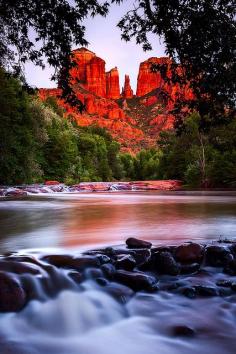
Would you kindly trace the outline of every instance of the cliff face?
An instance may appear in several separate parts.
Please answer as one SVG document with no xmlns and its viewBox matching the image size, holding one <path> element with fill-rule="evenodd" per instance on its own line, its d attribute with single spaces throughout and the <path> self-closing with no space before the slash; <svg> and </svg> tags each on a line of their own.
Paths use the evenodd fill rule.
<svg viewBox="0 0 236 354">
<path fill-rule="evenodd" d="M 120 88 L 119 79 L 119 75 L 117 67 L 116 67 L 107 72 L 106 75 L 106 97 L 112 99 L 119 99 L 120 97 Z"/>
<path fill-rule="evenodd" d="M 169 58 L 161 57 L 163 58 L 157 58 L 153 57 L 141 63 L 139 68 L 139 72 L 137 80 L 137 90 L 136 95 L 140 97 L 145 95 L 157 88 L 162 89 L 165 83 L 160 73 L 161 72 L 153 72 L 152 69 L 152 65 L 154 64 L 163 65 L 170 65 L 171 62 Z M 170 75 L 169 71 L 166 75 Z"/>
<path fill-rule="evenodd" d="M 152 64 L 171 64 L 170 58 L 151 58 L 140 64 L 139 72 L 137 82 L 137 92 L 135 96 L 131 87 L 129 75 L 125 75 L 125 80 L 122 94 L 120 94 L 119 75 L 118 69 L 114 68 L 107 72 L 105 70 L 105 61 L 92 52 L 83 47 L 72 52 L 75 61 L 75 65 L 71 70 L 71 82 L 74 88 L 75 93 L 84 105 L 85 109 L 81 115 L 76 108 L 69 105 L 60 98 L 60 90 L 56 89 L 40 89 L 39 95 L 43 101 L 49 96 L 55 96 L 59 105 L 65 108 L 66 114 L 72 116 L 75 121 L 81 126 L 87 126 L 95 123 L 102 127 L 106 128 L 112 135 L 121 144 L 123 151 L 136 152 L 142 148 L 155 146 L 157 137 L 161 130 L 170 129 L 173 127 L 174 117 L 171 113 L 174 101 L 182 95 L 185 99 L 192 98 L 192 93 L 189 87 L 181 87 L 175 84 L 167 83 L 162 79 L 160 72 L 152 72 Z M 171 73 L 169 68 L 166 74 L 171 79 Z"/>
<path fill-rule="evenodd" d="M 124 86 L 122 92 L 122 97 L 126 99 L 133 98 L 134 94 L 133 96 L 133 91 L 130 84 L 130 80 L 129 75 L 125 75 L 125 79 Z"/>
</svg>

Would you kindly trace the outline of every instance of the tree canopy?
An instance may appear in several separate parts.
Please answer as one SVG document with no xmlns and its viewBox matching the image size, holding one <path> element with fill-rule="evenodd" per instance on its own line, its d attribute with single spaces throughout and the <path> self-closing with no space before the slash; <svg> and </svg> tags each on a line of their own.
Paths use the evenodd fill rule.
<svg viewBox="0 0 236 354">
<path fill-rule="evenodd" d="M 44 58 L 55 70 L 53 78 L 58 80 L 65 96 L 71 103 L 80 104 L 80 102 L 76 101 L 68 81 L 70 68 L 72 64 L 71 57 L 72 45 L 86 46 L 88 43 L 85 37 L 85 28 L 82 21 L 89 16 L 94 16 L 98 14 L 104 16 L 107 14 L 109 6 L 108 2 L 102 2 L 95 0 L 42 0 L 38 1 L 30 0 L 0 0 L 0 65 L 14 72 L 19 76 L 22 72 L 23 64 L 30 61 L 39 66 L 44 67 Z"/>
<path fill-rule="evenodd" d="M 209 115 L 214 118 L 214 122 L 219 121 L 225 113 L 235 114 L 236 88 L 236 9 L 234 0 L 139 0 L 134 3 L 134 7 L 122 18 L 118 25 L 122 32 L 122 37 L 126 42 L 135 37 L 137 44 L 141 44 L 145 51 L 152 48 L 148 35 L 153 32 L 164 41 L 166 52 L 173 60 L 174 77 L 177 82 L 190 83 L 195 95 L 196 99 L 190 103 L 202 116 Z M 113 0 L 114 2 L 122 4 L 123 0 Z M 184 69 L 178 72 L 178 64 Z"/>
</svg>

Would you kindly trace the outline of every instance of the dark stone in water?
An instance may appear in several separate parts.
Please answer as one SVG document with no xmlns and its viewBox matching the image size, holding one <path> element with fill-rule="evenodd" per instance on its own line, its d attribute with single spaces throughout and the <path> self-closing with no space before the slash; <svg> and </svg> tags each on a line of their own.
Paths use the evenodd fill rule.
<svg viewBox="0 0 236 354">
<path fill-rule="evenodd" d="M 88 268 L 87 270 L 86 268 L 84 273 L 86 278 L 96 279 L 102 277 L 103 277 L 103 273 L 101 269 L 97 268 Z"/>
<path fill-rule="evenodd" d="M 73 271 L 74 272 L 70 272 L 69 275 L 75 282 L 76 283 L 80 284 L 84 279 L 83 280 L 83 275 L 81 273 Z"/>
<path fill-rule="evenodd" d="M 129 255 L 120 255 L 115 263 L 116 268 L 119 269 L 129 270 L 133 270 L 136 265 L 136 262 L 133 256 Z"/>
<path fill-rule="evenodd" d="M 187 243 L 189 244 L 184 244 L 177 247 L 175 254 L 176 260 L 182 263 L 191 263 L 200 262 L 202 258 L 203 251 L 203 247 L 200 245 L 196 243 Z"/>
<path fill-rule="evenodd" d="M 108 285 L 109 283 L 110 282 L 106 279 L 102 277 L 98 277 L 97 279 L 96 277 L 96 281 L 99 285 L 104 286 Z"/>
<path fill-rule="evenodd" d="M 0 261 L 0 271 L 13 272 L 11 273 L 22 274 L 26 273 L 33 274 L 40 274 L 40 268 L 32 264 L 27 264 L 22 262 L 12 261 L 6 261 L 2 260 L 4 261 Z"/>
<path fill-rule="evenodd" d="M 215 245 L 217 246 L 211 245 L 213 246 L 208 246 L 206 249 L 205 256 L 206 260 L 206 264 L 215 267 L 225 267 L 232 259 L 233 261 L 233 257 L 229 250 L 228 250 L 223 247 L 219 246 Z"/>
<path fill-rule="evenodd" d="M 147 241 L 142 240 L 135 238 L 131 237 L 126 240 L 126 245 L 127 243 L 128 248 L 150 248 L 152 247 L 152 243 L 151 243 Z"/>
<path fill-rule="evenodd" d="M 180 272 L 180 267 L 176 261 L 175 260 L 172 254 L 168 252 L 157 252 L 154 256 L 153 254 L 155 265 L 155 270 L 163 274 L 173 275 L 174 276 L 179 274 Z"/>
<path fill-rule="evenodd" d="M 122 303 L 126 303 L 134 294 L 133 290 L 130 289 L 130 287 L 120 284 L 111 282 L 113 283 L 110 283 L 106 286 L 104 288 L 105 291 L 116 299 Z"/>
<path fill-rule="evenodd" d="M 24 290 L 18 281 L 9 274 L 1 272 L 0 273 L 0 311 L 3 312 L 16 312 L 21 310 L 24 306 L 26 302 L 26 295 Z"/>
<path fill-rule="evenodd" d="M 219 295 L 218 289 L 214 288 L 215 287 L 200 285 L 196 285 L 198 286 L 195 286 L 196 291 L 198 295 L 202 296 L 211 297 Z"/>
<path fill-rule="evenodd" d="M 177 336 L 191 337 L 195 336 L 196 332 L 192 328 L 185 325 L 177 325 L 173 327 L 171 331 L 172 333 L 172 335 Z"/>
<path fill-rule="evenodd" d="M 100 263 L 99 259 L 95 256 L 84 255 L 79 257 L 74 258 L 73 256 L 67 255 L 51 255 L 43 257 L 43 260 L 57 267 L 70 268 L 72 268 L 80 271 L 85 269 L 89 267 L 99 267 Z"/>
<path fill-rule="evenodd" d="M 235 291 L 236 291 L 236 282 L 232 282 L 231 287 L 232 290 Z"/>
<path fill-rule="evenodd" d="M 231 281 L 222 279 L 223 280 L 218 280 L 216 283 L 216 285 L 222 287 L 227 287 L 225 288 L 230 287 L 231 287 L 232 283 Z"/>
<path fill-rule="evenodd" d="M 109 263 L 107 264 L 105 264 L 101 266 L 101 268 L 104 273 L 107 277 L 111 279 L 113 278 L 115 273 L 116 273 L 116 269 L 114 265 Z"/>
<path fill-rule="evenodd" d="M 184 287 L 181 289 L 181 293 L 185 296 L 192 299 L 196 297 L 197 294 L 195 289 L 194 287 L 186 286 L 188 287 Z"/>
<path fill-rule="evenodd" d="M 231 275 L 236 275 L 236 259 L 232 259 L 234 260 L 230 260 L 227 264 L 224 269 L 224 272 Z"/>
<path fill-rule="evenodd" d="M 115 279 L 125 285 L 129 287 L 135 291 L 147 290 L 148 291 L 154 291 L 158 290 L 157 282 L 155 278 L 155 277 L 147 275 L 143 273 L 134 272 L 130 272 L 123 270 L 118 270 L 115 274 Z"/>
<path fill-rule="evenodd" d="M 137 266 L 140 266 L 148 262 L 151 258 L 151 253 L 150 249 L 136 249 L 133 253 L 132 251 L 132 255 L 136 262 Z"/>
<path fill-rule="evenodd" d="M 180 270 L 181 274 L 193 274 L 198 272 L 200 268 L 200 264 L 198 263 L 194 263 L 192 264 L 187 264 L 181 265 L 181 266 Z"/>
<path fill-rule="evenodd" d="M 111 261 L 110 257 L 106 256 L 108 255 L 101 254 L 97 254 L 96 257 L 100 262 L 100 264 L 105 264 L 110 262 Z"/>
</svg>

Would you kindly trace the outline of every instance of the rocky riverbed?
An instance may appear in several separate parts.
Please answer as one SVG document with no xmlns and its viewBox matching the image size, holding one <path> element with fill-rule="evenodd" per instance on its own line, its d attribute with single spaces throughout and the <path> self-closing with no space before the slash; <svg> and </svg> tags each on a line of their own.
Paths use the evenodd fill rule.
<svg viewBox="0 0 236 354">
<path fill-rule="evenodd" d="M 43 184 L 24 185 L 12 187 L 4 186 L 0 187 L 0 197 L 23 197 L 29 195 L 45 194 L 56 193 L 70 193 L 93 192 L 123 191 L 153 191 L 158 190 L 163 191 L 180 190 L 182 189 L 182 185 L 181 181 L 175 180 L 158 180 L 156 181 L 143 181 L 121 182 L 83 182 L 70 186 L 60 183 L 56 181 L 48 181 Z"/>
<path fill-rule="evenodd" d="M 75 354 L 94 353 L 95 347 L 88 340 L 94 330 L 94 338 L 99 339 L 96 353 L 109 353 L 106 341 L 112 346 L 124 339 L 124 353 L 151 353 L 155 352 L 152 343 L 159 344 L 162 353 L 207 353 L 211 348 L 216 353 L 234 353 L 236 310 L 236 242 L 226 240 L 203 244 L 191 242 L 176 246 L 160 246 L 156 247 L 149 242 L 133 238 L 128 238 L 125 245 L 92 250 L 81 253 L 16 253 L 0 256 L 0 335 L 2 348 L 7 348 L 1 353 L 30 354 L 52 353 Z M 61 331 L 62 335 L 75 336 L 80 334 L 80 339 L 71 338 L 71 342 L 65 341 L 59 347 L 55 339 Z M 37 336 L 47 328 L 50 339 L 47 344 Z M 18 334 L 30 327 L 30 339 L 25 342 Z M 110 340 L 102 333 L 106 329 L 111 336 Z M 130 334 L 131 338 L 126 339 L 125 328 Z M 101 333 L 99 338 L 97 332 L 98 328 Z M 117 347 L 113 352 L 118 353 Z"/>
</svg>

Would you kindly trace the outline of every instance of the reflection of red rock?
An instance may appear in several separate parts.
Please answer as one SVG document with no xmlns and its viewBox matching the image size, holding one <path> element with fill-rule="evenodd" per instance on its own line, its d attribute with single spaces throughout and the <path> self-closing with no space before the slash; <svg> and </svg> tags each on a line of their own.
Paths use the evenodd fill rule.
<svg viewBox="0 0 236 354">
<path fill-rule="evenodd" d="M 120 90 L 119 79 L 119 75 L 117 67 L 116 67 L 107 72 L 106 75 L 106 97 L 112 99 L 119 99 L 120 97 Z"/>
<path fill-rule="evenodd" d="M 126 99 L 127 98 L 133 98 L 133 90 L 131 88 L 129 75 L 125 75 L 125 81 L 124 86 L 122 92 L 122 97 Z"/>
</svg>

